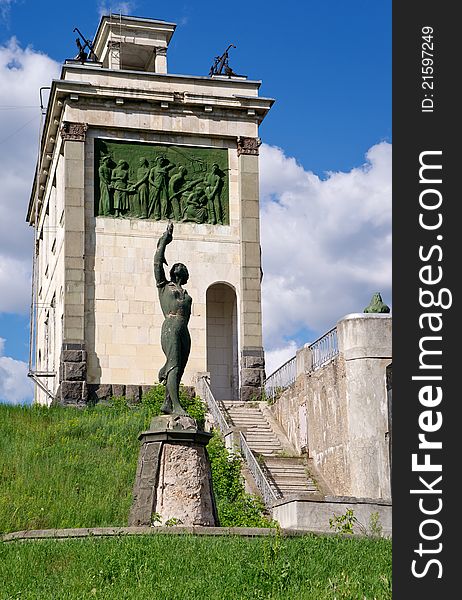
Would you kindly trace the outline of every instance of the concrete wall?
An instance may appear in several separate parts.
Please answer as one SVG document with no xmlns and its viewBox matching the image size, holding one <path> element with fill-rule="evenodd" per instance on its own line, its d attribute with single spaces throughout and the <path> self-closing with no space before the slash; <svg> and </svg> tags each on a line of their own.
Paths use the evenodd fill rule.
<svg viewBox="0 0 462 600">
<path fill-rule="evenodd" d="M 299 452 L 303 450 L 306 429 L 308 455 L 333 494 L 372 498 L 391 498 L 387 400 L 385 373 L 386 366 L 391 363 L 391 315 L 361 314 L 348 315 L 337 323 L 339 354 L 328 363 L 316 370 L 311 370 L 310 347 L 304 348 L 297 353 L 297 379 L 295 384 L 285 391 L 271 408 L 292 443 Z"/>
<path fill-rule="evenodd" d="M 392 535 L 392 507 L 390 502 L 381 502 L 368 499 L 341 497 L 327 497 L 321 500 L 309 499 L 292 500 L 275 505 L 272 509 L 272 516 L 282 528 L 297 529 L 323 533 L 331 533 L 336 530 L 330 527 L 330 519 L 345 514 L 347 509 L 351 509 L 357 521 L 354 526 L 353 531 L 358 534 L 373 534 L 378 532 L 373 530 L 374 518 L 378 518 L 376 525 L 382 529 L 382 535 L 388 537 Z"/>
</svg>

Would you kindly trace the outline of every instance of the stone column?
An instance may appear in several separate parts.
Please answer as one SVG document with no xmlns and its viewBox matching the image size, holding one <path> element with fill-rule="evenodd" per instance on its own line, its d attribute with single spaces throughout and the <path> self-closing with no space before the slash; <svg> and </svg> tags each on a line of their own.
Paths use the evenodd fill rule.
<svg viewBox="0 0 462 600">
<path fill-rule="evenodd" d="M 121 49 L 121 41 L 110 40 L 108 43 L 108 61 L 109 69 L 114 69 L 119 70 L 121 67 L 120 55 Z"/>
<path fill-rule="evenodd" d="M 259 214 L 258 150 L 260 143 L 259 138 L 239 137 L 237 143 L 240 207 L 241 267 L 240 328 L 241 364 L 241 387 L 240 392 L 241 400 L 260 400 L 264 374 L 264 356 L 262 338 L 261 299 L 261 281 L 262 275 L 261 262 Z"/>
<path fill-rule="evenodd" d="M 85 229 L 84 210 L 84 156 L 87 125 L 83 123 L 64 122 L 61 133 L 64 144 L 64 293 L 63 342 L 60 369 L 60 385 L 57 396 L 58 403 L 78 403 L 86 401 L 86 363 L 84 317 L 85 284 L 84 277 Z"/>
<path fill-rule="evenodd" d="M 156 47 L 155 54 L 155 72 L 160 73 L 167 74 L 167 47 Z"/>
<path fill-rule="evenodd" d="M 390 499 L 391 495 L 389 444 L 388 405 L 386 383 L 386 367 L 391 362 L 392 354 L 391 336 L 392 328 L 392 319 L 390 314 L 359 313 L 348 315 L 337 323 L 339 352 L 343 355 L 345 363 L 347 422 L 347 446 L 345 450 L 348 459 L 350 478 L 349 496 Z"/>
<path fill-rule="evenodd" d="M 211 438 L 211 434 L 197 429 L 197 425 L 193 418 L 175 415 L 163 415 L 152 419 L 150 430 L 140 434 L 141 447 L 133 493 L 133 502 L 129 518 L 129 526 L 162 525 L 169 521 L 181 526 L 218 526 L 218 520 L 212 487 L 210 463 L 205 446 Z M 160 515 L 161 521 L 156 522 L 153 515 Z"/>
</svg>

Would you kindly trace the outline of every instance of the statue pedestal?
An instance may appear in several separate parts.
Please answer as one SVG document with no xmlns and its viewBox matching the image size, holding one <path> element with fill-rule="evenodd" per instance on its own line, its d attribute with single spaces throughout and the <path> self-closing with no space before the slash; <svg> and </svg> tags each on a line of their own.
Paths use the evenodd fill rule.
<svg viewBox="0 0 462 600">
<path fill-rule="evenodd" d="M 129 526 L 156 525 L 163 525 L 170 520 L 173 524 L 187 526 L 218 526 L 218 519 L 212 489 L 210 462 L 205 447 L 212 435 L 198 430 L 196 421 L 190 417 L 175 415 L 163 415 L 152 419 L 150 430 L 140 433 L 141 446 L 133 494 L 133 502 L 129 518 Z M 161 515 L 161 522 L 153 522 L 153 514 Z"/>
</svg>

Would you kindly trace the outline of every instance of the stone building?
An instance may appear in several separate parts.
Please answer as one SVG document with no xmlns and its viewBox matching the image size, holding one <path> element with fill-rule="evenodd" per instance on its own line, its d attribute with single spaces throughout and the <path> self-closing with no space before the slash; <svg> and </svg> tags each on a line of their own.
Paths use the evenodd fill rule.
<svg viewBox="0 0 462 600">
<path fill-rule="evenodd" d="M 171 219 L 174 223 L 174 242 L 166 249 L 169 265 L 181 261 L 188 266 L 191 277 L 186 287 L 193 300 L 193 310 L 189 326 L 193 345 L 183 382 L 190 385 L 198 372 L 210 372 L 212 389 L 218 399 L 259 398 L 264 370 L 261 323 L 258 163 L 258 127 L 274 101 L 258 96 L 260 83 L 235 74 L 202 76 L 175 75 L 167 71 L 168 47 L 176 24 L 146 18 L 102 16 L 93 44 L 94 56 L 65 61 L 59 79 L 52 81 L 27 219 L 35 229 L 34 288 L 34 363 L 32 376 L 36 383 L 36 402 L 83 402 L 91 395 L 129 391 L 155 382 L 165 359 L 160 346 L 160 329 L 163 320 L 153 274 L 153 257 L 158 239 Z"/>
</svg>

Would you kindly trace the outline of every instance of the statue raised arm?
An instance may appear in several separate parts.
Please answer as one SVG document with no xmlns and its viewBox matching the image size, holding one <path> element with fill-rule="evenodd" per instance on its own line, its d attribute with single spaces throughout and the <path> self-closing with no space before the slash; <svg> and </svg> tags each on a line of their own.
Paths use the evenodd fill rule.
<svg viewBox="0 0 462 600">
<path fill-rule="evenodd" d="M 169 223 L 167 229 L 158 240 L 156 252 L 154 256 L 154 274 L 158 290 L 159 299 L 164 318 L 161 333 L 161 345 L 166 358 L 166 362 L 159 372 L 159 382 L 164 383 L 166 387 L 165 400 L 161 409 L 164 414 L 186 414 L 179 402 L 179 388 L 181 379 L 189 357 L 191 342 L 188 327 L 191 311 L 192 299 L 182 286 L 188 281 L 189 275 L 186 265 L 179 263 L 175 263 L 170 270 L 170 281 L 167 280 L 164 269 L 166 246 L 173 240 L 173 223 Z"/>
</svg>

